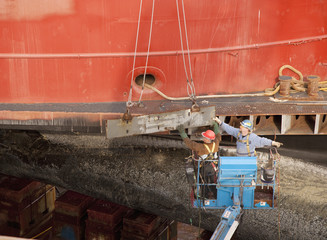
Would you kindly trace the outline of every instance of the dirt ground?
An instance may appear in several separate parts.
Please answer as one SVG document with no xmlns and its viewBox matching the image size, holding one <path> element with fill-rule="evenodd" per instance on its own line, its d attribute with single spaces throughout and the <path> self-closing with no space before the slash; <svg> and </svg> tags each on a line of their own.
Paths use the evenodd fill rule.
<svg viewBox="0 0 327 240">
<path fill-rule="evenodd" d="M 191 220 L 194 225 L 198 225 L 200 216 L 201 227 L 213 231 L 218 224 L 222 211 L 197 210 L 191 207 L 190 197 L 190 189 L 185 176 L 185 158 L 191 153 L 183 147 L 181 141 L 173 141 L 143 138 L 132 139 L 113 142 L 98 136 L 56 135 L 49 134 L 43 135 L 33 132 L 0 131 L 0 172 L 11 175 L 36 179 L 44 182 L 76 191 L 99 198 L 111 201 L 141 210 L 177 220 L 189 224 Z M 327 170 L 325 166 L 299 159 L 281 156 L 280 163 L 280 175 L 279 208 L 274 210 L 246 210 L 234 239 L 327 239 Z M 233 154 L 233 148 L 224 148 L 225 154 Z M 268 156 L 263 152 L 260 157 L 264 159 Z"/>
</svg>

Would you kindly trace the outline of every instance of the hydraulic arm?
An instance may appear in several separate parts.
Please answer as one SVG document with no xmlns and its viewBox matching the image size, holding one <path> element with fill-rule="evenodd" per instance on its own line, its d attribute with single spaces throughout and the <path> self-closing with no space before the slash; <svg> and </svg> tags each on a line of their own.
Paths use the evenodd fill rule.
<svg viewBox="0 0 327 240">
<path fill-rule="evenodd" d="M 231 239 L 233 235 L 239 224 L 240 217 L 242 213 L 241 212 L 242 210 L 240 206 L 229 206 L 224 212 L 221 218 L 221 220 L 211 238 L 211 240 L 223 240 L 221 239 L 227 240 Z"/>
</svg>

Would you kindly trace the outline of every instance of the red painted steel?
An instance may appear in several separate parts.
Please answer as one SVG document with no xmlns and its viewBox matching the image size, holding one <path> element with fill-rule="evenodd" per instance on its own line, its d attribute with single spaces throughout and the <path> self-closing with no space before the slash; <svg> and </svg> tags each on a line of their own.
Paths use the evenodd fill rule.
<svg viewBox="0 0 327 240">
<path fill-rule="evenodd" d="M 4 0 L 0 5 L 0 83 L 0 103 L 104 102 L 127 101 L 130 85 L 140 1 L 102 0 L 87 1 L 67 0 Z M 305 75 L 319 75 L 323 81 L 327 79 L 327 41 L 326 37 L 327 1 L 316 0 L 300 1 L 295 0 L 283 1 L 256 0 L 240 1 L 207 0 L 203 1 L 192 0 L 184 1 L 193 75 L 197 94 L 238 93 L 261 91 L 274 85 L 280 65 L 289 64 L 300 70 Z M 156 77 L 154 86 L 163 92 L 173 97 L 186 96 L 186 80 L 183 66 L 175 1 L 158 0 L 155 5 L 153 29 L 148 72 Z M 136 59 L 136 76 L 144 72 L 145 58 L 149 34 L 152 1 L 144 0 L 140 25 L 138 52 L 144 54 Z M 144 100 L 162 99 L 155 93 L 147 89 L 143 95 Z M 133 83 L 133 100 L 139 99 L 140 87 Z M 180 14 L 182 19 L 182 6 L 179 0 Z M 184 36 L 184 48 L 186 44 Z"/>
</svg>

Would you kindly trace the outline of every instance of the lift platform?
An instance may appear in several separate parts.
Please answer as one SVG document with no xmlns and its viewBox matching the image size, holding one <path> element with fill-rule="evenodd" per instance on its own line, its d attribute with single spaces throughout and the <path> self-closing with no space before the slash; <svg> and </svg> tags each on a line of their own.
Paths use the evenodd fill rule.
<svg viewBox="0 0 327 240">
<path fill-rule="evenodd" d="M 193 205 L 195 208 L 216 209 L 225 209 L 220 222 L 211 238 L 213 240 L 230 239 L 238 226 L 244 209 L 273 209 L 275 197 L 275 170 L 276 160 L 273 160 L 270 169 L 266 169 L 262 168 L 258 177 L 257 157 L 221 157 L 215 160 L 209 160 L 193 159 L 196 171 L 196 182 L 193 187 L 194 191 L 194 196 Z M 207 164 L 213 164 L 217 166 L 217 170 L 214 178 L 207 176 L 204 170 Z"/>
</svg>

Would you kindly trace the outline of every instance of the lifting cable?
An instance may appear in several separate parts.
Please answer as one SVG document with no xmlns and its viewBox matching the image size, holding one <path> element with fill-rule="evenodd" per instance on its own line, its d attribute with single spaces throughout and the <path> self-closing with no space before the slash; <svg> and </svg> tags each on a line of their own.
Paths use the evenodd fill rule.
<svg viewBox="0 0 327 240">
<path fill-rule="evenodd" d="M 138 41 L 139 34 L 140 20 L 142 9 L 142 1 L 144 0 L 141 0 L 140 3 L 139 11 L 138 22 L 136 36 L 135 48 L 134 53 L 133 66 L 132 70 L 132 74 L 130 88 L 128 99 L 128 102 L 127 100 L 126 105 L 127 109 L 132 106 L 133 106 L 132 99 L 132 85 L 134 77 L 135 64 L 136 58 L 137 49 Z"/>
<path fill-rule="evenodd" d="M 140 3 L 137 31 L 136 36 L 136 40 L 134 54 L 133 65 L 132 72 L 130 89 L 127 104 L 126 102 L 127 110 L 128 112 L 128 108 L 134 105 L 134 103 L 132 101 L 132 84 L 134 79 L 134 75 L 135 67 L 136 57 L 138 42 L 140 25 L 140 21 L 142 10 L 142 1 L 144 0 L 141 0 Z M 145 68 L 143 76 L 142 88 L 138 102 L 140 105 L 143 94 L 145 83 L 147 69 L 151 43 L 152 34 L 153 24 L 154 8 L 155 4 L 155 0 L 153 0 L 152 5 L 151 21 L 150 26 L 149 36 L 147 52 L 146 59 Z"/>
<path fill-rule="evenodd" d="M 145 69 L 143 77 L 142 88 L 139 99 L 138 104 L 142 103 L 141 102 L 142 97 L 144 89 L 146 76 L 147 68 L 148 64 L 148 60 L 150 51 L 151 40 L 152 36 L 153 20 L 154 12 L 155 0 L 153 0 L 152 7 L 151 19 L 149 35 L 148 46 L 146 58 L 146 62 Z"/>
<path fill-rule="evenodd" d="M 143 76 L 142 89 L 139 99 L 138 104 L 141 104 L 142 94 L 143 96 L 144 86 L 154 91 L 164 98 L 170 100 L 174 101 L 181 100 L 186 100 L 190 99 L 195 102 L 196 95 L 195 90 L 193 79 L 189 47 L 185 14 L 184 1 L 182 0 L 182 8 L 184 23 L 184 27 L 186 42 L 188 57 L 188 62 L 190 74 L 190 78 L 191 82 L 189 81 L 189 77 L 186 65 L 184 49 L 182 31 L 179 10 L 178 0 L 176 0 L 177 15 L 178 17 L 179 30 L 184 69 L 186 77 L 187 83 L 187 93 L 189 97 L 170 97 L 166 95 L 156 88 L 146 83 L 145 82 L 151 43 L 153 23 L 154 10 L 155 0 L 153 0 L 152 7 L 151 21 L 150 28 L 148 46 L 146 58 L 145 71 Z M 275 95 L 280 89 L 280 84 L 279 82 L 275 84 L 274 88 L 267 88 L 263 93 L 243 94 L 235 94 L 215 95 L 197 96 L 198 99 L 216 98 L 239 97 L 247 97 L 270 96 Z M 289 65 L 283 65 L 279 70 L 279 76 L 283 76 L 282 71 L 287 68 L 299 75 L 299 80 L 293 77 L 291 81 L 291 88 L 290 92 L 302 92 L 306 91 L 307 83 L 303 81 L 303 77 L 302 73 L 293 67 Z M 142 4 L 143 0 L 141 0 L 140 4 L 137 29 L 135 46 L 132 72 L 130 89 L 128 99 L 126 103 L 127 113 L 129 113 L 129 108 L 135 104 L 132 101 L 132 85 L 134 78 L 135 65 L 139 34 L 140 22 L 141 15 L 142 11 Z M 327 92 L 327 80 L 322 82 L 318 82 L 318 91 L 323 91 Z"/>
<path fill-rule="evenodd" d="M 184 28 L 186 41 L 188 57 L 189 66 L 190 72 L 191 84 L 193 88 L 193 92 L 195 98 L 196 95 L 195 88 L 193 80 L 192 69 L 190 55 L 189 43 L 187 31 L 186 22 L 185 12 L 184 5 L 184 1 L 182 0 L 183 20 L 184 18 Z"/>
<path fill-rule="evenodd" d="M 189 80 L 189 76 L 187 70 L 185 58 L 184 48 L 183 44 L 183 40 L 181 24 L 180 16 L 179 11 L 179 7 L 178 0 L 176 0 L 177 16 L 178 17 L 179 31 L 181 44 L 181 48 L 183 60 L 184 69 L 186 77 L 187 83 L 187 91 L 189 98 L 194 99 L 195 99 L 195 89 L 193 81 L 192 69 L 191 67 L 190 52 L 189 48 L 187 31 L 185 14 L 184 5 L 184 4 L 183 0 L 182 1 L 182 7 L 184 23 L 184 27 L 186 42 L 188 54 L 188 59 L 190 75 L 191 83 Z"/>
<path fill-rule="evenodd" d="M 281 227 L 280 208 L 280 166 L 281 158 L 276 147 L 270 149 L 269 159 L 272 159 L 274 163 L 275 175 L 275 183 L 277 178 L 277 217 L 278 239 L 280 240 L 281 238 Z M 277 167 L 276 169 L 276 165 L 277 163 Z M 274 154 L 273 152 L 274 149 Z M 277 177 L 276 175 L 277 172 Z"/>
<path fill-rule="evenodd" d="M 277 163 L 277 172 L 278 176 L 275 175 L 275 180 L 277 177 L 277 211 L 278 217 L 277 221 L 278 227 L 278 239 L 280 240 L 281 238 L 281 225 L 280 208 L 280 165 L 281 159 L 280 155 L 277 150 L 277 148 L 274 148 L 275 152 L 275 154 L 274 155 L 271 148 L 270 151 L 270 157 L 272 157 Z"/>
</svg>

